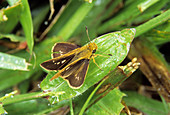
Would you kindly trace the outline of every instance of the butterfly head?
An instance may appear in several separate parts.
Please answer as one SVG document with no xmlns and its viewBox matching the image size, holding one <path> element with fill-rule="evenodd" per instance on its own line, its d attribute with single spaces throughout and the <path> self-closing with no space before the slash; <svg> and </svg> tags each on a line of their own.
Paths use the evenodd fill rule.
<svg viewBox="0 0 170 115">
<path fill-rule="evenodd" d="M 93 52 L 91 53 L 95 53 L 97 48 L 97 47 L 96 43 L 92 42 L 93 43 L 88 44 L 89 50 Z"/>
</svg>

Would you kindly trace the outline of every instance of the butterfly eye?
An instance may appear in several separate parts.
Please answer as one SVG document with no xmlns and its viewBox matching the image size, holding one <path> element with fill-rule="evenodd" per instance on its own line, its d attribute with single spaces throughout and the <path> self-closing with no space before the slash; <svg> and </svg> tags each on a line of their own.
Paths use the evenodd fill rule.
<svg viewBox="0 0 170 115">
<path fill-rule="evenodd" d="M 93 53 L 97 52 L 96 51 L 96 49 L 91 52 Z"/>
</svg>

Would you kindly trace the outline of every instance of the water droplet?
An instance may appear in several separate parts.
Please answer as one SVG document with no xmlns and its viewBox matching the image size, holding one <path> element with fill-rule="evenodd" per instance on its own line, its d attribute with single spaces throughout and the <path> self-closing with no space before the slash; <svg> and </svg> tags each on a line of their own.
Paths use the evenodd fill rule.
<svg viewBox="0 0 170 115">
<path fill-rule="evenodd" d="M 40 88 L 40 84 L 36 85 L 39 87 L 37 88 Z"/>
<path fill-rule="evenodd" d="M 4 114 L 8 114 L 5 110 Z"/>
<path fill-rule="evenodd" d="M 59 102 L 59 99 L 57 95 L 57 102 Z"/>
<path fill-rule="evenodd" d="M 1 57 L 0 60 L 3 61 L 4 61 L 4 57 Z"/>
<path fill-rule="evenodd" d="M 44 24 L 47 25 L 48 25 L 48 21 L 45 21 Z"/>
<path fill-rule="evenodd" d="M 101 0 L 97 0 L 95 3 L 96 6 L 102 4 L 102 1 Z"/>
<path fill-rule="evenodd" d="M 15 62 L 17 65 L 18 61 L 18 60 L 16 60 Z"/>
<path fill-rule="evenodd" d="M 81 93 L 77 91 L 74 92 L 76 92 L 76 96 L 80 95 Z"/>
</svg>

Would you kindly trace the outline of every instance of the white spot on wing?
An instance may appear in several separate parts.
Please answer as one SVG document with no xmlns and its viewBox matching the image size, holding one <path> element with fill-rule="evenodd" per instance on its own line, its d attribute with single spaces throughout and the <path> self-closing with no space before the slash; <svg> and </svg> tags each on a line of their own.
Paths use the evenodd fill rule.
<svg viewBox="0 0 170 115">
<path fill-rule="evenodd" d="M 60 63 L 63 63 L 67 60 L 64 60 Z"/>
<path fill-rule="evenodd" d="M 75 78 L 77 80 L 79 80 L 79 78 L 76 73 Z"/>
<path fill-rule="evenodd" d="M 79 77 L 75 77 L 75 79 L 79 80 Z"/>
<path fill-rule="evenodd" d="M 63 52 L 61 50 L 59 51 L 60 55 L 63 55 Z"/>
<path fill-rule="evenodd" d="M 67 67 L 66 70 L 67 70 L 71 67 Z"/>
</svg>

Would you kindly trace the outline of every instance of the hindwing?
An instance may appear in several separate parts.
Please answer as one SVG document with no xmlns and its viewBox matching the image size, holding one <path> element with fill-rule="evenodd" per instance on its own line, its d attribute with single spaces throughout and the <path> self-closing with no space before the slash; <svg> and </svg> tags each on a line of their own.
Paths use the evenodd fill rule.
<svg viewBox="0 0 170 115">
<path fill-rule="evenodd" d="M 88 68 L 89 64 L 89 60 L 87 59 L 83 59 L 76 62 L 76 63 L 69 66 L 61 73 L 61 77 L 63 78 L 68 82 L 71 87 L 76 88 L 82 87 L 81 86 L 84 82 Z"/>
</svg>

